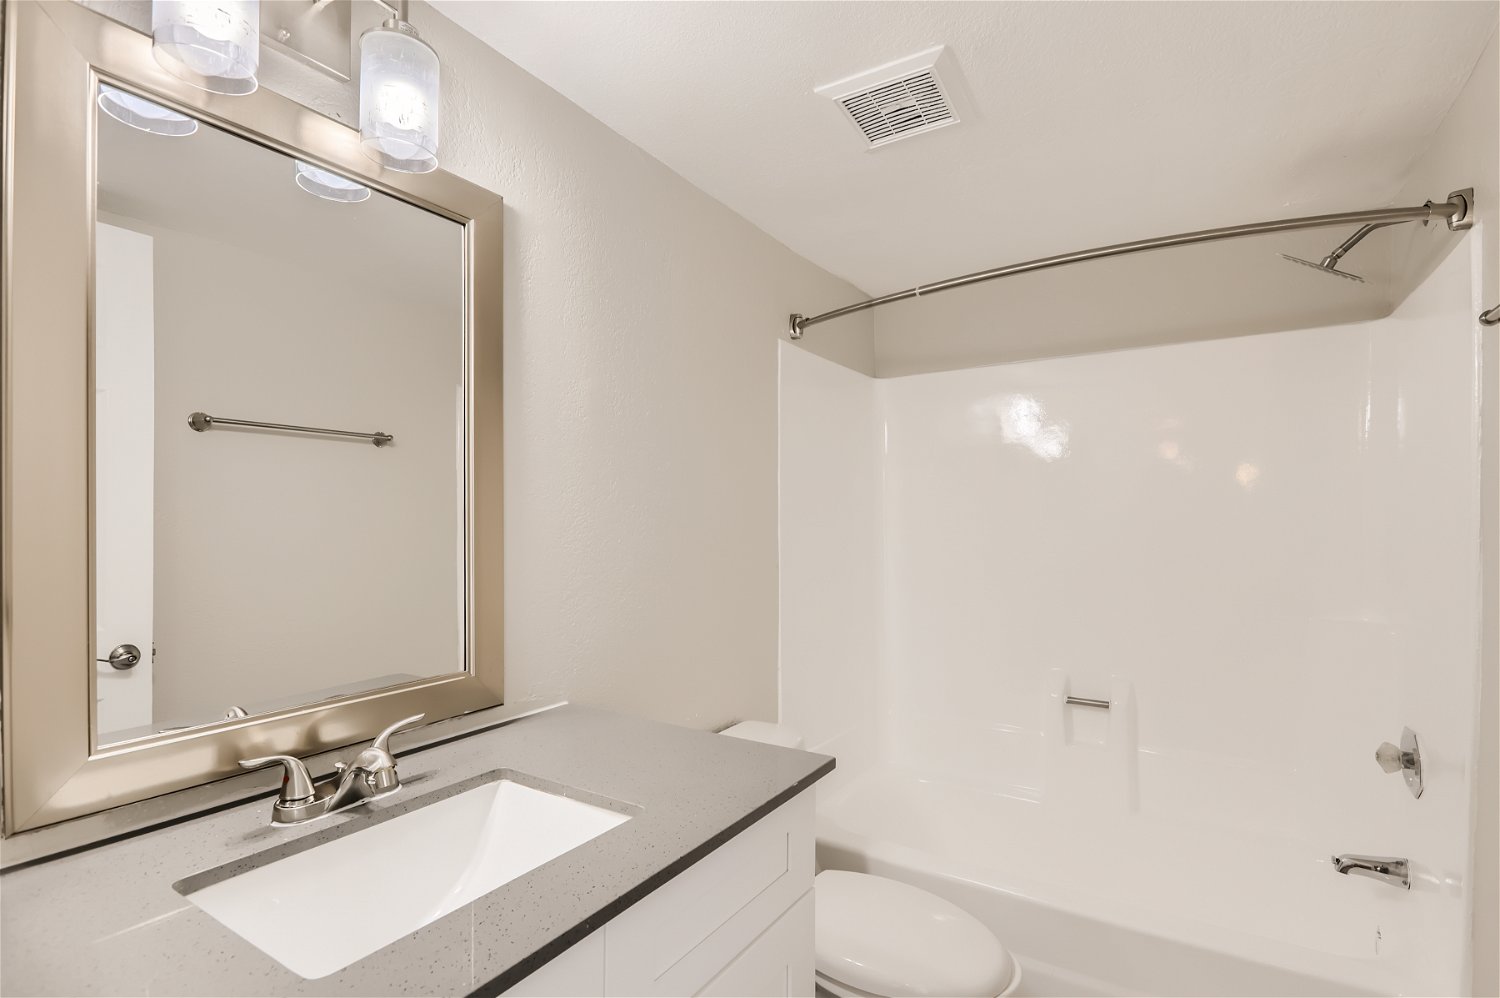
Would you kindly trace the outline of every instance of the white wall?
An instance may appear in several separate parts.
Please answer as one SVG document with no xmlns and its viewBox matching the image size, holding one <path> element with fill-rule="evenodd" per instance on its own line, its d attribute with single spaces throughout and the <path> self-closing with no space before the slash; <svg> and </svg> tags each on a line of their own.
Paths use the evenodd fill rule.
<svg viewBox="0 0 1500 998">
<path fill-rule="evenodd" d="M 95 602 L 95 729 L 103 743 L 111 733 L 151 726 L 153 713 L 153 628 L 155 363 L 152 238 L 102 222 L 95 226 L 94 432 Z M 141 650 L 141 660 L 131 669 L 119 670 L 98 661 L 120 644 L 132 644 Z"/>
<path fill-rule="evenodd" d="M 883 646 L 880 619 L 883 557 L 881 512 L 883 435 L 874 380 L 788 343 L 780 344 L 780 721 L 800 731 L 810 749 L 838 756 L 837 772 L 819 787 L 826 795 L 877 761 L 885 709 L 878 698 Z"/>
<path fill-rule="evenodd" d="M 1438 994 L 1463 991 L 1472 887 L 1467 886 L 1477 686 L 1479 481 L 1475 335 L 1469 306 L 1477 240 L 1465 240 L 1392 317 L 1367 323 L 875 381 L 885 436 L 883 509 L 884 585 L 878 621 L 886 641 L 874 694 L 862 692 L 850 663 L 818 647 L 850 629 L 853 615 L 835 603 L 827 630 L 783 631 L 783 713 L 816 728 L 820 714 L 861 695 L 885 709 L 884 760 L 923 779 L 1034 801 L 1105 829 L 1133 815 L 1290 853 L 1303 866 L 1310 898 L 1374 906 L 1391 987 Z M 869 475 L 818 455 L 828 445 L 783 429 L 783 541 L 836 528 Z M 818 380 L 786 358 L 783 412 L 823 413 L 824 436 L 858 441 L 852 421 L 866 406 L 848 371 Z M 1326 856 L 1343 851 L 1411 856 L 1416 883 L 1409 897 L 1332 876 Z M 1113 699 L 1135 725 L 1123 766 L 1071 747 L 1106 741 L 1103 716 L 1064 714 L 1054 694 Z M 1420 802 L 1374 764 L 1373 749 L 1406 725 L 1422 737 L 1429 786 Z M 838 550 L 809 550 L 809 578 L 839 580 Z M 1266 913 L 1251 903 L 1217 907 L 1245 931 Z M 1374 942 L 1349 925 L 1330 935 L 1373 952 Z M 834 498 L 822 507 L 787 499 L 815 495 Z M 843 574 L 857 577 L 869 556 L 859 554 Z M 793 394 L 822 392 L 818 405 Z"/>
<path fill-rule="evenodd" d="M 1481 647 L 1482 690 L 1477 702 L 1481 740 L 1475 839 L 1477 847 L 1472 877 L 1476 892 L 1474 928 L 1474 994 L 1500 995 L 1500 865 L 1500 327 L 1475 325 L 1482 342 L 1482 495 L 1481 499 L 1484 607 Z M 1500 36 L 1493 36 L 1467 84 L 1445 118 L 1430 148 L 1414 165 L 1400 199 L 1418 201 L 1442 196 L 1454 188 L 1475 187 L 1480 251 L 1473 312 L 1500 304 Z M 1398 245 L 1394 264 L 1397 301 L 1406 296 L 1436 265 L 1435 243 L 1410 227 L 1402 227 L 1407 242 Z"/>
</svg>

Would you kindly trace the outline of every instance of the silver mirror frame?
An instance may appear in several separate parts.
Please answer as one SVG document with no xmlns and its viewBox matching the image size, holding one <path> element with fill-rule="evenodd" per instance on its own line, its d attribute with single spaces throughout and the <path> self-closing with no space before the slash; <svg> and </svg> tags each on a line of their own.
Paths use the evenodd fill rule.
<svg viewBox="0 0 1500 998">
<path fill-rule="evenodd" d="M 5 1 L 3 215 L 0 221 L 0 404 L 0 684 L 3 695 L 3 834 L 8 835 L 238 774 L 238 759 L 271 754 L 310 754 L 368 739 L 394 719 L 424 712 L 431 722 L 503 703 L 503 573 L 501 327 L 502 200 L 498 196 L 441 170 L 417 176 L 385 170 L 361 154 L 358 132 L 263 88 L 248 96 L 228 97 L 197 90 L 166 74 L 152 58 L 150 38 L 76 4 Z M 98 748 L 94 737 L 92 355 L 95 94 L 101 81 L 133 90 L 253 141 L 326 167 L 462 224 L 465 228 L 467 397 L 466 671 L 246 718 Z"/>
</svg>

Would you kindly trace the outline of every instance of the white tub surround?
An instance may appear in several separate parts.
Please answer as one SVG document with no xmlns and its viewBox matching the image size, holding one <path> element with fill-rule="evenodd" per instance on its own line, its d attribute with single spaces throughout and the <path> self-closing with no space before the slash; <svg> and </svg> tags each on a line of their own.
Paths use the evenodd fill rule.
<svg viewBox="0 0 1500 998">
<path fill-rule="evenodd" d="M 1468 982 L 1479 625 L 1477 355 L 1472 237 L 1388 318 L 1352 325 L 870 381 L 787 347 L 783 357 L 783 573 L 805 570 L 811 582 L 785 588 L 782 714 L 824 748 L 861 721 L 874 729 L 874 750 L 819 802 L 824 862 L 909 879 L 974 911 L 1020 958 L 1031 989 L 1050 978 L 1063 993 L 1465 993 Z M 1377 744 L 1398 740 L 1404 725 L 1422 737 L 1427 790 L 1419 801 L 1372 759 Z M 1411 891 L 1333 873 L 1330 855 L 1346 852 L 1410 857 Z M 860 442 L 857 421 L 876 407 L 881 490 L 866 494 L 870 474 L 824 456 L 830 446 Z M 842 531 L 873 508 L 881 526 L 875 551 L 788 546 L 789 540 Z M 827 655 L 831 636 L 862 628 L 875 653 Z M 877 596 L 859 587 L 872 557 L 882 566 Z"/>
<path fill-rule="evenodd" d="M 780 376 L 780 652 L 779 715 L 782 723 L 800 734 L 808 745 L 838 757 L 841 763 L 823 789 L 839 786 L 847 773 L 863 770 L 878 757 L 880 717 L 876 681 L 883 645 L 877 619 L 881 588 L 881 460 L 884 443 L 874 379 L 781 343 Z"/>
</svg>

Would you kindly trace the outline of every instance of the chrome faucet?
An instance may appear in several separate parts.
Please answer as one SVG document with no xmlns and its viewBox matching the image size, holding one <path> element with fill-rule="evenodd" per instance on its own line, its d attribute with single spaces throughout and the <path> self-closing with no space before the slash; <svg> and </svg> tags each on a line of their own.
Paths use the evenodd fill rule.
<svg viewBox="0 0 1500 998">
<path fill-rule="evenodd" d="M 389 750 L 389 738 L 423 720 L 426 714 L 419 714 L 394 723 L 377 735 L 372 744 L 361 751 L 350 764 L 336 763 L 335 777 L 316 785 L 305 764 L 296 756 L 276 755 L 239 761 L 244 769 L 253 769 L 280 763 L 285 769 L 285 776 L 279 796 L 272 809 L 272 824 L 281 826 L 303 823 L 369 801 L 385 797 L 399 790 L 401 785 L 394 756 Z"/>
<path fill-rule="evenodd" d="M 1367 856 L 1352 854 L 1342 854 L 1331 857 L 1336 873 L 1363 876 L 1405 889 L 1410 889 L 1409 867 L 1407 858 Z"/>
</svg>

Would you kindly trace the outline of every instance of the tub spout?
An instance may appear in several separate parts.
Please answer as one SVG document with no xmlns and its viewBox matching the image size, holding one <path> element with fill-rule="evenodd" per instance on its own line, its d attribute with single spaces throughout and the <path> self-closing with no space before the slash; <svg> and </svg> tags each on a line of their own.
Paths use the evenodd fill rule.
<svg viewBox="0 0 1500 998">
<path fill-rule="evenodd" d="M 1353 854 L 1342 854 L 1331 857 L 1336 873 L 1363 876 L 1405 889 L 1410 889 L 1408 862 L 1407 858 L 1368 856 Z"/>
</svg>

